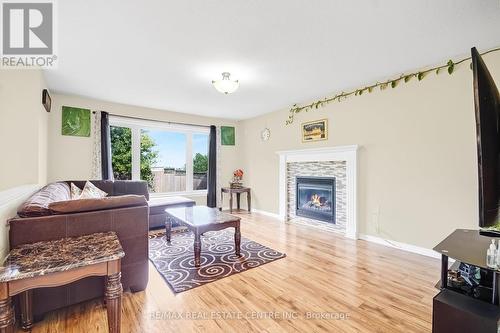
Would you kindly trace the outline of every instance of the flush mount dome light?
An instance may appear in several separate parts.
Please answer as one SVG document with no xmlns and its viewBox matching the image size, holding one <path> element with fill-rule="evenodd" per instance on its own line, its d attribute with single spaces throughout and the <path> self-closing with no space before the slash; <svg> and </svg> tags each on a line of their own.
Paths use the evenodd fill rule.
<svg viewBox="0 0 500 333">
<path fill-rule="evenodd" d="M 211 81 L 216 90 L 220 92 L 225 94 L 229 94 L 232 93 L 238 89 L 239 85 L 239 84 L 238 80 L 234 80 L 234 81 L 230 79 L 230 73 L 228 72 L 223 72 L 222 75 L 222 80 Z"/>
</svg>

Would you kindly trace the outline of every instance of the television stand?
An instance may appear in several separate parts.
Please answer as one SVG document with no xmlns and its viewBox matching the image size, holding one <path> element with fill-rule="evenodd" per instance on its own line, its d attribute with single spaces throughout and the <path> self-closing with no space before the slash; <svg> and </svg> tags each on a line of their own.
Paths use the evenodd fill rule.
<svg viewBox="0 0 500 333">
<path fill-rule="evenodd" d="M 435 247 L 435 251 L 441 254 L 441 274 L 440 293 L 433 298 L 433 333 L 450 332 L 498 332 L 498 324 L 500 320 L 499 291 L 500 281 L 500 270 L 491 268 L 486 265 L 486 251 L 491 243 L 491 239 L 500 239 L 498 234 L 494 238 L 482 235 L 479 230 L 457 229 Z M 448 258 L 486 270 L 491 271 L 493 276 L 490 303 L 457 292 L 448 286 Z M 474 330 L 470 330 L 471 326 Z"/>
</svg>

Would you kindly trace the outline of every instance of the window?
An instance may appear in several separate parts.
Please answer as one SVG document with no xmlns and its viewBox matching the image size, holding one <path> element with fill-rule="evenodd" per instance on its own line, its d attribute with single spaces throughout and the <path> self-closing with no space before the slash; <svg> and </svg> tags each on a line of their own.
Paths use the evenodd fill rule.
<svg viewBox="0 0 500 333">
<path fill-rule="evenodd" d="M 208 161 L 208 147 L 209 129 L 204 127 L 171 124 L 152 121 L 118 117 L 110 117 L 111 133 L 111 144 L 113 172 L 115 179 L 122 179 L 143 180 L 147 181 L 150 192 L 155 193 L 180 193 L 195 192 L 206 193 L 207 185 Z"/>
<path fill-rule="evenodd" d="M 131 129 L 125 127 L 111 126 L 110 131 L 111 141 L 112 163 L 113 173 L 114 179 L 121 180 L 132 180 L 132 138 Z"/>
<path fill-rule="evenodd" d="M 208 134 L 194 134 L 193 137 L 193 177 L 193 188 L 196 190 L 207 190 L 208 174 L 208 146 L 209 138 Z"/>
</svg>

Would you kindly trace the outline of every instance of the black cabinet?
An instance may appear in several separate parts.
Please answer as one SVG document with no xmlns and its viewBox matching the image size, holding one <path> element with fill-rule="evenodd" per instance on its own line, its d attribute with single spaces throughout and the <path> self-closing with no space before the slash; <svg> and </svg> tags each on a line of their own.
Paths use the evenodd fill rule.
<svg viewBox="0 0 500 333">
<path fill-rule="evenodd" d="M 434 297 L 433 302 L 433 333 L 472 333 L 497 333 L 498 329 L 498 322 L 500 319 L 500 307 L 453 291 L 448 289 L 443 289 L 439 294 Z"/>
</svg>

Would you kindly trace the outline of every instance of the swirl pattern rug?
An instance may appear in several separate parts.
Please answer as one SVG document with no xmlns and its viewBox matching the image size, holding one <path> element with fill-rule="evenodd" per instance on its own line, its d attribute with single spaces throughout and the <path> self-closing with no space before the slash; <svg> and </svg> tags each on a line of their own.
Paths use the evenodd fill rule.
<svg viewBox="0 0 500 333">
<path fill-rule="evenodd" d="M 182 232 L 172 232 L 171 243 L 167 243 L 164 231 L 149 233 L 149 258 L 171 288 L 177 294 L 217 280 L 285 257 L 286 255 L 241 236 L 241 257 L 235 256 L 234 233 L 232 228 L 227 230 L 212 232 L 206 232 L 201 238 L 202 243 L 201 258 L 201 265 L 198 269 L 194 265 L 194 251 L 193 247 L 194 237 L 193 233 L 188 231 Z"/>
</svg>

